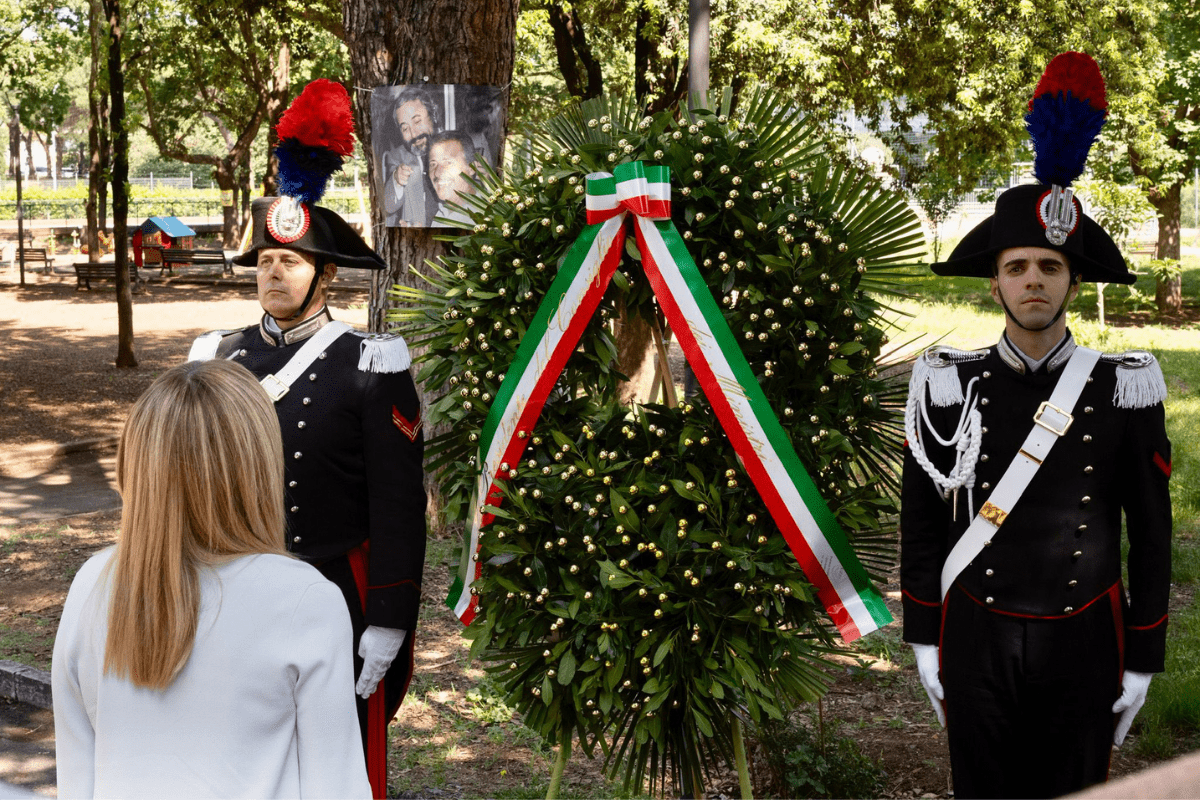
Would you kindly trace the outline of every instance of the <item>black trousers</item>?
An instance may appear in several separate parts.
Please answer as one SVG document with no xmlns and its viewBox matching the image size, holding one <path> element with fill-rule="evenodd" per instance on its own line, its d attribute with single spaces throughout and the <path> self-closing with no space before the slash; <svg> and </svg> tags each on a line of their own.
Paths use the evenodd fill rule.
<svg viewBox="0 0 1200 800">
<path fill-rule="evenodd" d="M 955 798 L 1052 798 L 1078 790 L 1107 779 L 1115 717 L 1110 708 L 1120 694 L 1121 655 L 1118 635 L 1119 615 L 1108 597 L 1101 598 L 1076 615 L 1063 619 L 1023 618 L 995 613 L 954 586 L 947 596 L 942 633 L 941 668 Z"/>
</svg>

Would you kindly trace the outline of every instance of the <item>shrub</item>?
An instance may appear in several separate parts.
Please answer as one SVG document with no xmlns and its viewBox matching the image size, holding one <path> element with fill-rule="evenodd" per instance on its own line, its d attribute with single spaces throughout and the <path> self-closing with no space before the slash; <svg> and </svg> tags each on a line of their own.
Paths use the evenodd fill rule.
<svg viewBox="0 0 1200 800">
<path fill-rule="evenodd" d="M 769 769 L 769 785 L 756 787 L 756 794 L 775 797 L 838 798 L 878 798 L 884 790 L 886 776 L 880 764 L 862 752 L 858 744 L 852 738 L 839 734 L 830 724 L 814 714 L 807 716 L 794 715 L 783 723 L 769 722 L 760 729 L 759 740 L 768 744 L 763 747 Z"/>
</svg>

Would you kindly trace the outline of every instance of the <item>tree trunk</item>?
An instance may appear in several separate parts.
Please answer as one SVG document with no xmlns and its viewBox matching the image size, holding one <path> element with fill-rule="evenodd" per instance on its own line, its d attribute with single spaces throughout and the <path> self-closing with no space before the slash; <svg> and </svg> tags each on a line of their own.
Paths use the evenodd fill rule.
<svg viewBox="0 0 1200 800">
<path fill-rule="evenodd" d="M 558 66 L 571 95 L 583 99 L 598 97 L 602 92 L 603 83 L 601 66 L 591 51 L 581 19 L 573 6 L 568 13 L 561 3 L 554 3 L 547 7 Z"/>
<path fill-rule="evenodd" d="M 26 285 L 24 265 L 25 261 L 21 251 L 25 247 L 22 187 L 22 171 L 18 168 L 15 173 L 16 212 L 17 230 L 17 246 L 15 253 L 20 269 L 20 285 L 23 289 Z M 16 129 L 16 137 L 18 149 L 18 163 L 19 161 L 20 126 L 14 110 L 14 118 L 12 124 Z"/>
<path fill-rule="evenodd" d="M 235 200 L 237 211 L 237 219 L 234 233 L 239 247 L 245 227 L 250 224 L 250 204 L 254 189 L 251 165 L 251 152 L 248 148 L 239 160 L 236 183 Z"/>
<path fill-rule="evenodd" d="M 519 0 L 480 0 L 471 4 L 450 0 L 343 0 L 344 41 L 348 42 L 354 87 L 429 83 L 442 84 L 475 84 L 510 87 L 513 75 L 515 34 Z M 369 330 L 379 333 L 387 329 L 386 315 L 390 305 L 387 291 L 393 284 L 416 285 L 420 282 L 410 274 L 410 266 L 448 254 L 448 244 L 434 241 L 431 229 L 384 227 L 383 200 L 378 194 L 374 171 L 373 145 L 369 93 L 354 91 L 352 95 L 357 130 L 366 158 L 374 247 L 389 267 L 374 274 L 370 289 Z M 441 506 L 438 475 L 431 470 L 425 475 L 430 518 L 439 519 Z M 504 139 L 507 133 L 507 91 L 500 112 L 502 136 L 496 163 L 502 164 Z M 427 438 L 439 434 L 439 429 L 426 430 Z M 423 405 L 429 393 L 422 391 Z"/>
<path fill-rule="evenodd" d="M 89 32 L 91 53 L 88 90 L 89 119 L 88 134 L 89 157 L 85 241 L 89 263 L 99 260 L 99 203 L 100 187 L 103 180 L 102 171 L 100 133 L 104 123 L 101 116 L 99 81 L 101 25 L 101 0 L 89 0 Z"/>
<path fill-rule="evenodd" d="M 37 176 L 32 157 L 33 141 L 33 131 L 28 131 L 24 137 L 26 164 L 26 177 L 31 180 L 36 180 Z"/>
<path fill-rule="evenodd" d="M 626 380 L 619 382 L 617 390 L 620 403 L 627 404 L 648 402 L 657 392 L 655 346 L 651 322 L 639 316 L 630 316 L 622 299 L 619 305 L 614 334 L 617 351 L 617 370 L 626 376 Z"/>
<path fill-rule="evenodd" d="M 47 178 L 50 178 L 57 174 L 55 171 L 55 163 L 53 145 L 52 140 L 53 132 L 44 137 L 38 135 L 38 141 L 43 150 L 45 158 L 47 173 Z"/>
<path fill-rule="evenodd" d="M 281 44 L 276 63 L 273 79 L 274 90 L 270 95 L 267 112 L 268 135 L 266 139 L 266 153 L 264 175 L 262 183 L 264 196 L 274 196 L 278 194 L 278 165 L 273 156 L 273 151 L 276 144 L 275 130 L 289 100 L 291 49 L 286 41 Z"/>
<path fill-rule="evenodd" d="M 1179 260 L 1180 252 L 1181 182 L 1176 182 L 1164 192 L 1152 193 L 1151 201 L 1158 213 L 1158 232 L 1157 255 L 1158 259 L 1168 259 Z M 1167 280 L 1159 280 L 1156 285 L 1156 304 L 1159 315 L 1176 315 L 1182 310 L 1182 287 L 1181 275 Z"/>
<path fill-rule="evenodd" d="M 438 84 L 478 84 L 508 87 L 512 80 L 518 0 L 482 0 L 473 4 L 447 0 L 343 0 L 343 19 L 355 87 L 429 83 Z M 372 281 L 369 316 L 371 331 L 386 330 L 387 288 L 396 283 L 415 285 L 408 268 L 448 253 L 446 244 L 434 241 L 429 229 L 384 228 L 382 199 L 378 197 L 375 181 L 369 94 L 353 91 L 357 130 L 367 159 L 367 176 L 372 204 L 371 221 L 376 249 L 389 266 Z M 507 134 L 507 104 L 502 110 L 503 130 Z"/>
<path fill-rule="evenodd" d="M 112 165 L 109 129 L 109 95 L 108 91 L 102 91 L 100 97 L 99 111 L 101 123 L 99 131 L 99 141 L 101 174 L 102 178 L 98 185 L 98 230 L 104 230 L 108 229 L 108 184 Z"/>
<path fill-rule="evenodd" d="M 221 192 L 222 200 L 223 224 L 223 247 L 227 249 L 237 248 L 240 242 L 237 234 L 236 177 L 234 165 L 230 156 L 220 158 L 214 169 L 214 178 Z"/>
<path fill-rule="evenodd" d="M 19 158 L 20 150 L 20 131 L 19 122 L 14 112 L 8 123 L 9 135 L 9 152 L 8 167 L 6 173 L 7 177 L 15 179 L 20 168 L 20 162 Z"/>
<path fill-rule="evenodd" d="M 111 116 L 113 152 L 112 175 L 113 227 L 112 241 L 116 266 L 116 295 L 118 311 L 118 349 L 115 366 L 122 368 L 132 368 L 138 365 L 134 350 L 132 302 L 129 268 L 129 249 L 127 245 L 128 193 L 128 158 L 129 144 L 125 121 L 124 77 L 121 51 L 123 35 L 120 0 L 105 0 L 110 35 L 108 54 L 109 83 L 111 95 Z"/>
</svg>

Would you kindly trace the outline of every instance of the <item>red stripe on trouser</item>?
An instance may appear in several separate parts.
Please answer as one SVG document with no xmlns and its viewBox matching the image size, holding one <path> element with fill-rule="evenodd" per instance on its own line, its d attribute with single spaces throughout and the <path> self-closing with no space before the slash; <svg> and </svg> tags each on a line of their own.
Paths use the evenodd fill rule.
<svg viewBox="0 0 1200 800">
<path fill-rule="evenodd" d="M 1119 581 L 1108 590 L 1111 606 L 1118 652 L 1118 684 L 1117 689 L 1119 697 L 1124 673 L 1124 651 L 1125 647 L 1124 638 L 1123 609 L 1122 601 L 1123 587 Z M 1111 769 L 1111 750 L 1106 771 L 1106 780 L 1108 779 Z M 1113 728 L 1114 732 L 1120 718 L 1116 713 L 1113 717 Z"/>
<path fill-rule="evenodd" d="M 387 798 L 387 745 L 386 734 L 387 718 L 385 706 L 384 680 L 381 679 L 375 691 L 368 700 L 367 743 L 366 753 L 367 771 L 374 798 Z M 347 554 L 365 617 L 368 580 L 369 541 L 365 541 Z"/>
</svg>

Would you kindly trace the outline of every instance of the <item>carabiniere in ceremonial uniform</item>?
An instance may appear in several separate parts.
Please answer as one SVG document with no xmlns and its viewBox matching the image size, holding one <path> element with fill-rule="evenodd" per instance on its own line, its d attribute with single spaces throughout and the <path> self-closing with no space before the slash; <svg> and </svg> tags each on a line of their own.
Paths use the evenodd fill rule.
<svg viewBox="0 0 1200 800">
<path fill-rule="evenodd" d="M 278 124 L 281 197 L 257 198 L 252 205 L 253 237 L 249 248 L 233 262 L 257 268 L 258 297 L 265 313 L 259 323 L 238 331 L 215 331 L 196 340 L 189 358 L 226 358 L 248 367 L 276 403 L 284 447 L 288 549 L 316 567 L 343 591 L 354 632 L 356 685 L 343 688 L 357 693 L 368 775 L 375 797 L 387 797 L 387 724 L 400 705 L 412 674 L 414 633 L 417 623 L 426 540 L 421 407 L 411 374 L 409 350 L 399 335 L 366 335 L 332 319 L 325 303 L 327 288 L 339 268 L 384 269 L 385 263 L 336 212 L 316 205 L 329 174 L 354 147 L 349 97 L 340 85 L 320 79 L 307 86 Z"/>
<path fill-rule="evenodd" d="M 935 347 L 917 359 L 909 389 L 901 515 L 901 572 L 905 640 L 913 644 L 923 684 L 947 726 L 955 797 L 1054 797 L 1106 779 L 1112 743 L 1121 744 L 1154 674 L 1164 669 L 1172 526 L 1170 497 L 1171 447 L 1165 432 L 1166 385 L 1154 355 L 1138 351 L 1106 355 L 1076 345 L 1062 318 L 1081 281 L 1132 283 L 1134 279 L 1112 239 L 1084 213 L 1063 175 L 1045 163 L 1062 141 L 1035 136 L 1042 184 L 1011 188 L 998 198 L 994 215 L 966 235 L 947 261 L 933 266 L 937 274 L 991 278 L 992 295 L 1006 312 L 1006 332 L 995 346 L 973 352 Z M 1068 52 L 1051 63 L 1034 100 L 1081 105 L 1073 118 L 1104 115 L 1103 82 L 1089 56 Z M 1122 514 L 1128 532 L 1128 584 L 1122 580 Z M 1027 122 L 1034 132 L 1045 109 L 1035 105 Z M 1093 84 L 1063 86 L 1094 69 Z"/>
</svg>

